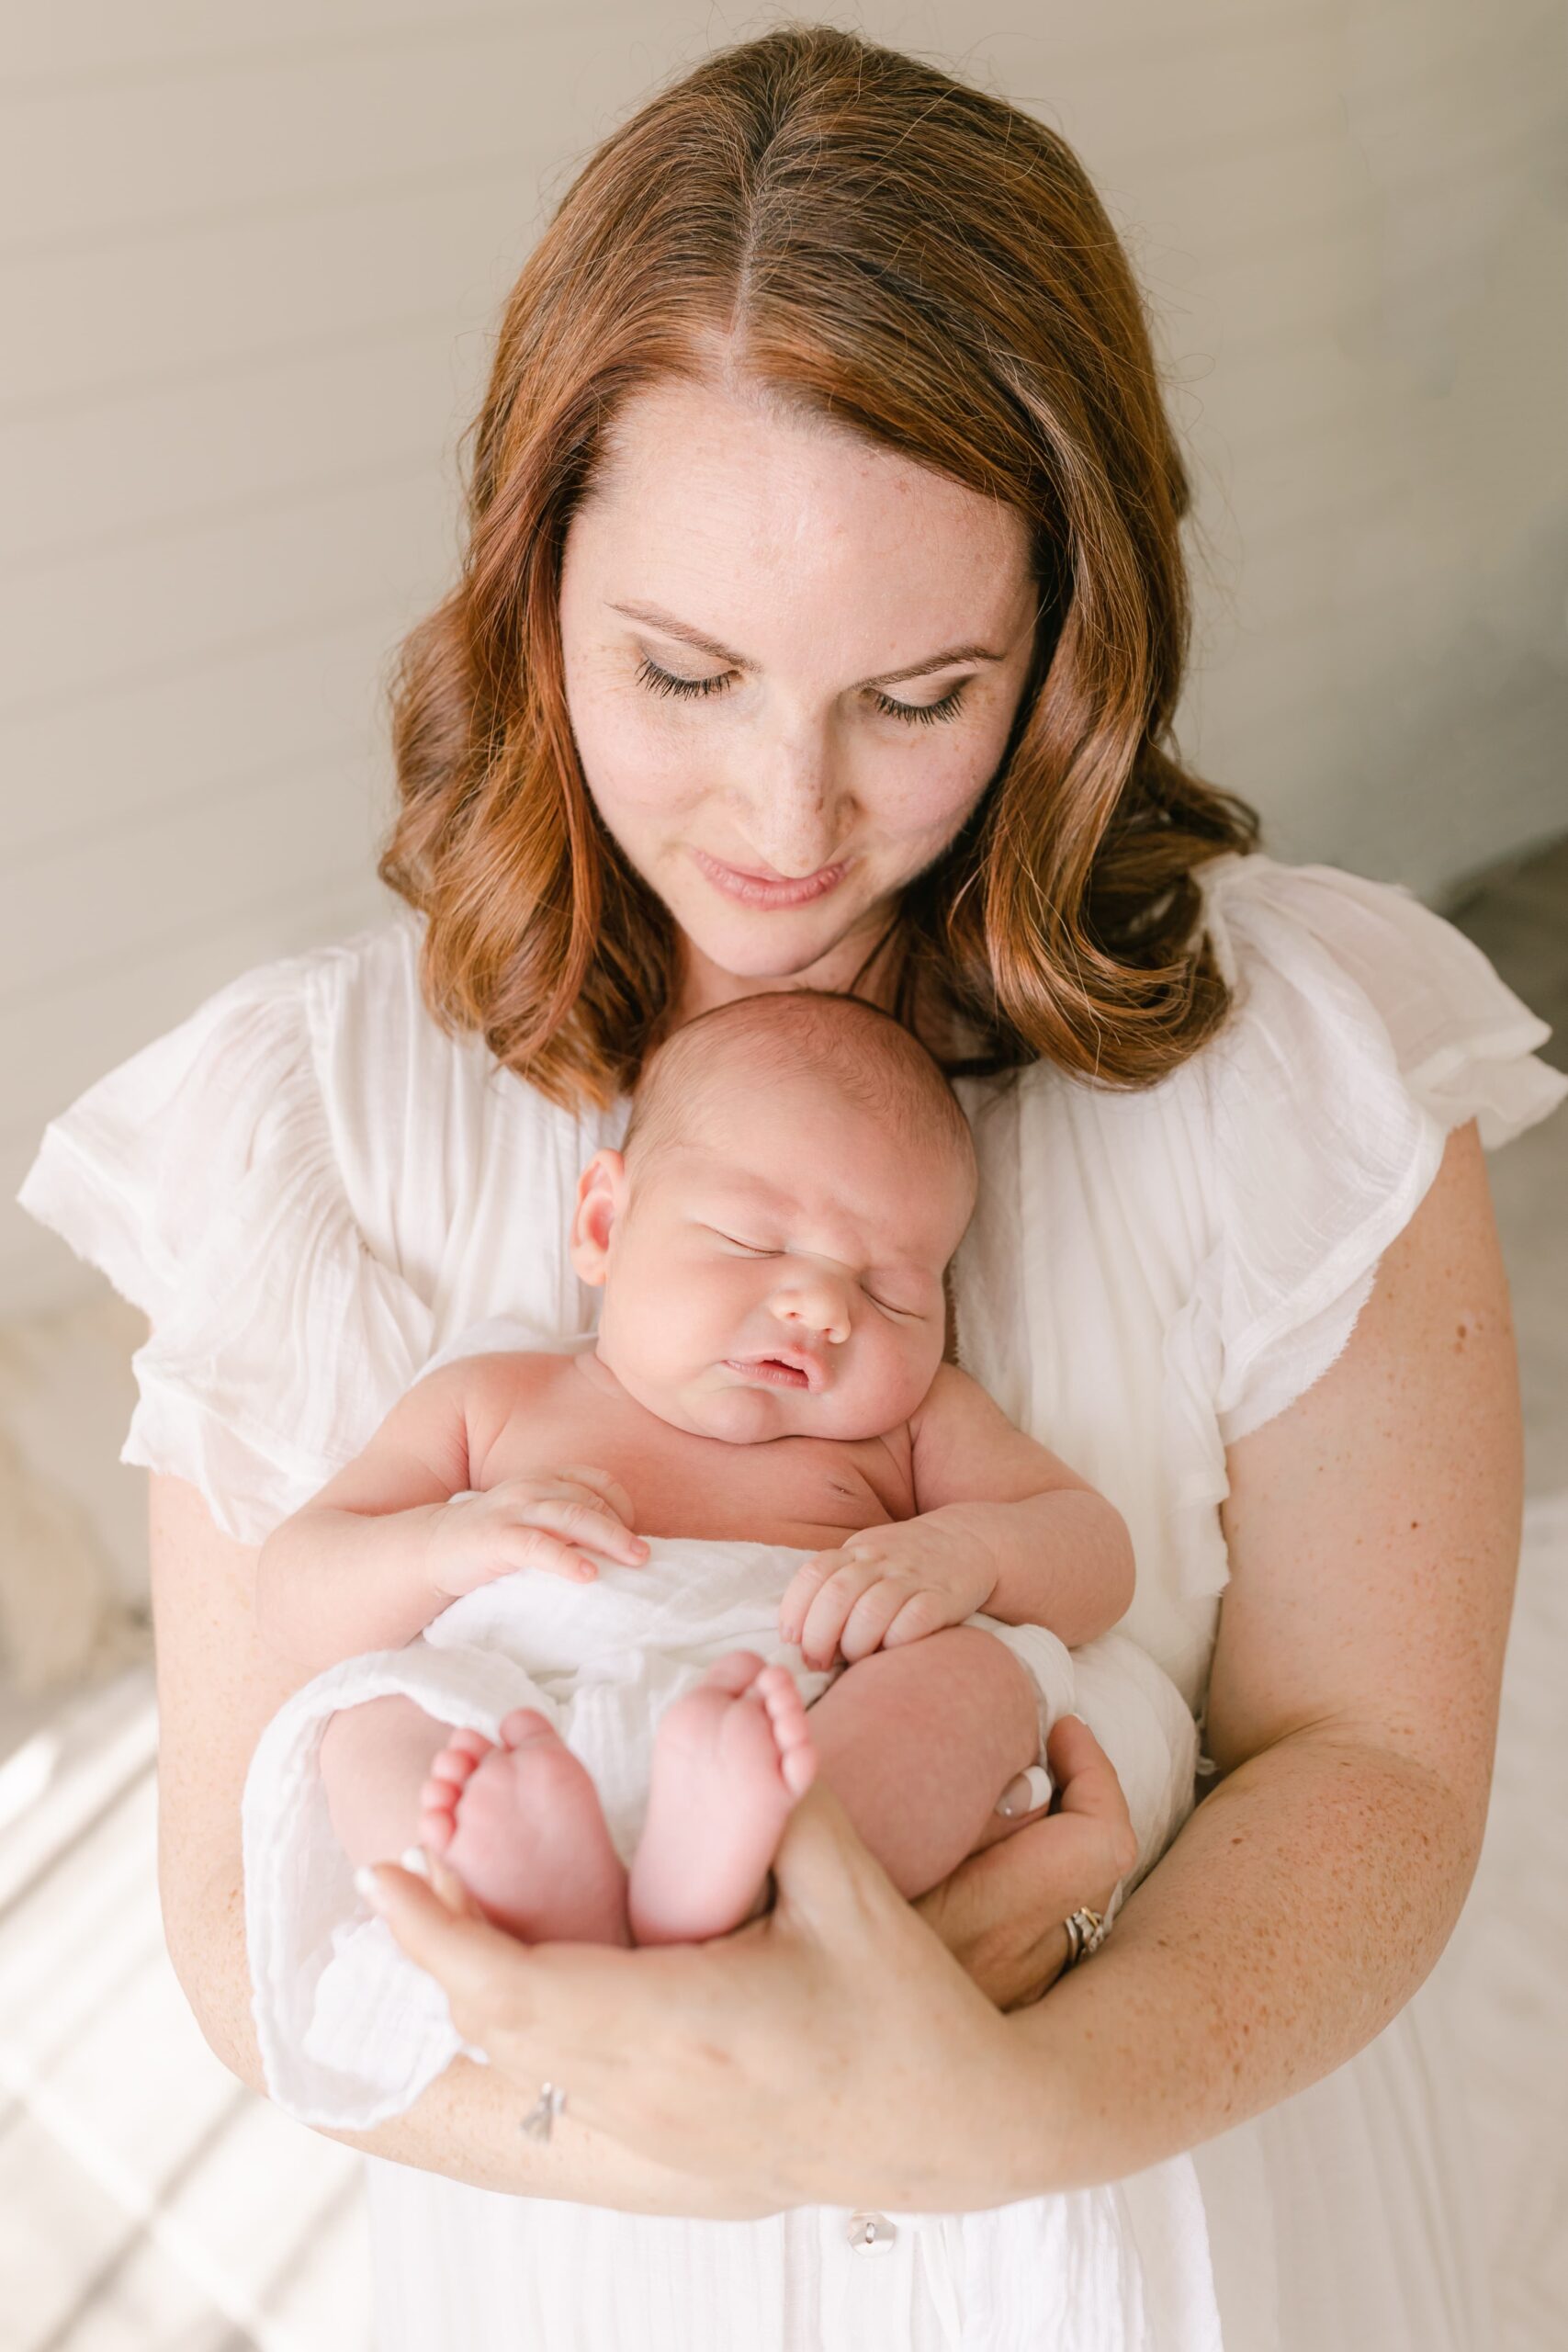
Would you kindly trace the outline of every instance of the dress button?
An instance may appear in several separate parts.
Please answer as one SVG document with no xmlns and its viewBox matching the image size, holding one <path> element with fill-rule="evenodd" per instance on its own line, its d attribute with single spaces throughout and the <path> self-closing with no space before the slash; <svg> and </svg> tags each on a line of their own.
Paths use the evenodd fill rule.
<svg viewBox="0 0 1568 2352">
<path fill-rule="evenodd" d="M 880 2256 L 891 2252 L 897 2234 L 895 2225 L 884 2215 L 873 2212 L 857 2212 L 852 2216 L 846 2233 L 850 2246 L 860 2256 Z"/>
</svg>

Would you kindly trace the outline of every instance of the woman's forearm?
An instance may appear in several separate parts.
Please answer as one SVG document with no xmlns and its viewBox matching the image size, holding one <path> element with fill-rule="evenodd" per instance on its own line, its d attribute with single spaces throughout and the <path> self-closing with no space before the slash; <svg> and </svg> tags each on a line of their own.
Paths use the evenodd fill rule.
<svg viewBox="0 0 1568 2352">
<path fill-rule="evenodd" d="M 1438 1960 L 1472 1877 L 1485 1812 L 1484 1788 L 1461 1801 L 1431 1770 L 1346 1727 L 1321 1726 L 1293 1734 L 1235 1769 L 1197 1808 L 1165 1858 L 1126 1904 L 1105 1947 L 1010 2022 L 1039 2105 L 1018 2123 L 1015 2195 L 1109 2183 L 1200 2143 L 1315 2081 L 1352 2056 L 1399 2011 Z"/>
<path fill-rule="evenodd" d="M 604 2136 L 586 2132 L 567 2111 L 556 2123 L 547 2147 L 523 2135 L 518 2088 L 494 2070 L 459 2058 L 402 2114 L 368 2132 L 326 2132 L 322 2134 L 361 2151 L 502 2193 L 587 2202 L 629 2211 L 736 2220 L 759 2216 L 771 2208 L 734 2188 L 718 2189 L 637 2155 Z M 262 2097 L 265 2088 L 252 2016 L 239 1883 L 234 1872 L 224 1872 L 181 1920 L 165 1891 L 165 1919 L 176 1972 L 209 2046 L 229 2070 Z"/>
</svg>

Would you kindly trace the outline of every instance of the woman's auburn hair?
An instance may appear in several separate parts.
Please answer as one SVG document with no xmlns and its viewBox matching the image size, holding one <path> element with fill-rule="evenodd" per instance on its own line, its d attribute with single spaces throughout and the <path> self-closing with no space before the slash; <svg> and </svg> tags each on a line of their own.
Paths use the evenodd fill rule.
<svg viewBox="0 0 1568 2352">
<path fill-rule="evenodd" d="M 1017 510 L 1028 523 L 1041 593 L 1036 655 L 1000 768 L 947 851 L 905 889 L 879 946 L 897 1017 L 976 1044 L 949 1072 L 1000 1070 L 1039 1059 L 1114 1088 L 1152 1085 L 1213 1035 L 1229 994 L 1201 931 L 1197 868 L 1258 842 L 1255 812 L 1184 768 L 1168 741 L 1191 627 L 1179 531 L 1190 484 L 1164 409 L 1148 324 L 1130 264 L 1079 162 L 1059 136 L 1030 116 L 913 58 L 829 28 L 784 28 L 711 55 L 601 144 L 571 186 L 509 296 L 482 410 L 464 435 L 468 537 L 457 584 L 399 649 L 389 691 L 400 808 L 379 865 L 381 878 L 425 917 L 421 978 L 433 1014 L 448 1032 L 479 1031 L 497 1058 L 562 1106 L 605 1106 L 634 1084 L 645 1053 L 672 1016 L 680 978 L 678 926 L 604 827 L 586 787 L 567 709 L 558 617 L 561 552 L 570 515 L 595 480 L 606 428 L 626 401 L 661 379 L 712 379 L 716 347 L 735 353 L 745 380 Z"/>
</svg>

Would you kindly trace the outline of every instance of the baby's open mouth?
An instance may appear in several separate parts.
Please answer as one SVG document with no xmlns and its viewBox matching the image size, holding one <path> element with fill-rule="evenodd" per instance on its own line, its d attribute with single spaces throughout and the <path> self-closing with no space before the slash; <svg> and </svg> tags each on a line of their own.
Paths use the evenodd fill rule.
<svg viewBox="0 0 1568 2352">
<path fill-rule="evenodd" d="M 807 1371 L 776 1357 L 758 1357 L 754 1358 L 725 1360 L 728 1367 L 771 1385 L 808 1390 L 813 1385 Z"/>
</svg>

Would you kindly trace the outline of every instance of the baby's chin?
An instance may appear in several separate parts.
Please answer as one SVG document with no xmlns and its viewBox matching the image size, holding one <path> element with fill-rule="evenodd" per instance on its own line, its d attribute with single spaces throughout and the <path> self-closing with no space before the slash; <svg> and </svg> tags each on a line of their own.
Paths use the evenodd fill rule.
<svg viewBox="0 0 1568 2352">
<path fill-rule="evenodd" d="M 738 1378 L 729 1367 L 720 1364 L 670 1396 L 671 1418 L 732 1444 L 767 1442 L 784 1435 L 810 1436 L 837 1441 L 854 1441 L 884 1435 L 897 1415 L 875 1419 L 875 1406 L 863 1397 L 852 1402 L 843 1393 L 832 1389 L 814 1394 L 804 1388 L 784 1387 Z"/>
</svg>

